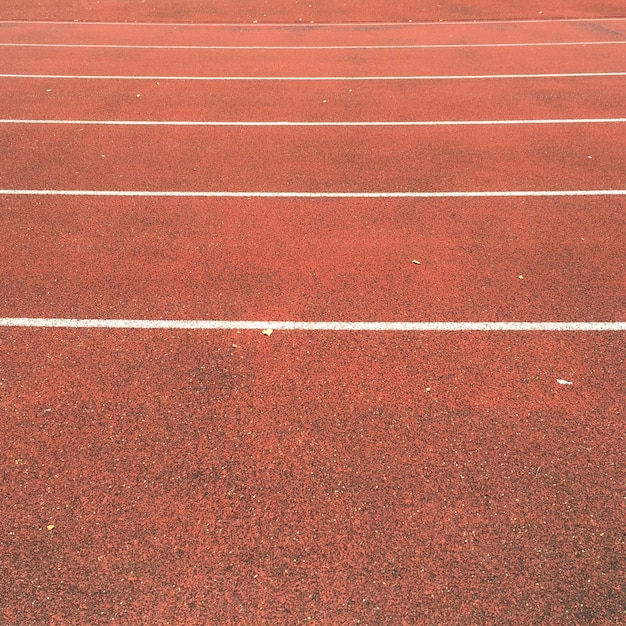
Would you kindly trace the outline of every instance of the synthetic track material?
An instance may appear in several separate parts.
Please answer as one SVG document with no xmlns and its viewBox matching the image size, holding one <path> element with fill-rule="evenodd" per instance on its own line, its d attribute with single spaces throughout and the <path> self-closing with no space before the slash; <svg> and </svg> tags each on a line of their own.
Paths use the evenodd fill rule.
<svg viewBox="0 0 626 626">
<path fill-rule="evenodd" d="M 269 3 L 265 0 L 224 0 L 202 3 L 199 7 L 197 2 L 190 0 L 177 1 L 159 0 L 143 3 L 130 3 L 126 0 L 75 0 L 70 3 L 61 3 L 57 0 L 5 0 L 0 15 L 3 19 L 52 20 L 138 21 L 225 22 L 404 22 L 422 20 L 445 20 L 502 19 L 572 17 L 624 16 L 624 8 L 621 0 L 536 0 L 526 3 L 509 0 L 474 0 L 470 3 L 443 2 L 439 0 L 426 0 L 417 4 L 412 0 L 398 0 L 394 2 L 378 3 L 362 0 L 300 2 L 296 0 L 286 0 L 279 3 Z"/>
<path fill-rule="evenodd" d="M 560 46 L 523 48 L 511 47 L 503 54 L 500 48 L 439 48 L 434 53 L 432 49 L 364 49 L 347 52 L 340 49 L 317 49 L 313 55 L 310 49 L 288 50 L 231 49 L 227 50 L 168 50 L 167 71 L 163 67 L 163 50 L 121 48 L 106 50 L 107 64 L 101 63 L 102 49 L 83 48 L 79 54 L 68 54 L 68 50 L 61 48 L 3 47 L 3 74 L 36 74 L 137 76 L 232 77 L 370 77 L 472 75 L 606 73 L 626 71 L 625 49 L 618 45 L 602 45 L 571 47 Z"/>
<path fill-rule="evenodd" d="M 507 79 L 483 81 L 356 81 L 352 83 L 324 82 L 303 83 L 283 81 L 279 88 L 272 82 L 209 83 L 191 82 L 182 83 L 162 81 L 135 83 L 131 81 L 104 81 L 37 79 L 30 80 L 0 79 L 3 96 L 0 102 L 1 118 L 60 119 L 96 119 L 256 121 L 274 120 L 349 121 L 474 120 L 504 119 L 626 117 L 626 93 L 624 78 L 595 76 L 545 79 Z"/>
<path fill-rule="evenodd" d="M 3 441 L 8 442 L 3 488 L 3 617 L 9 623 L 244 623 L 397 624 L 556 623 L 613 624 L 623 617 L 623 499 L 618 486 L 624 478 L 623 334 L 380 334 L 217 332 L 3 329 Z"/>
<path fill-rule="evenodd" d="M 355 25 L 335 23 L 310 25 L 253 24 L 191 24 L 123 23 L 107 24 L 68 22 L 1 22 L 3 43 L 41 43 L 107 45 L 225 46 L 229 48 L 240 46 L 268 46 L 274 47 L 295 46 L 309 48 L 324 46 L 414 45 L 418 46 L 520 44 L 559 42 L 566 44 L 607 40 L 623 42 L 626 31 L 626 18 L 617 19 L 510 21 L 505 22 L 491 21 L 457 23 L 369 24 Z"/>
<path fill-rule="evenodd" d="M 362 128 L 252 127 L 244 129 L 228 127 L 77 127 L 0 125 L 0 140 L 6 148 L 0 159 L 0 187 L 7 189 L 99 189 L 148 191 L 321 192 L 412 192 L 602 189 L 621 189 L 624 183 L 623 170 L 614 164 L 622 163 L 626 149 L 626 132 L 617 132 L 614 124 L 577 125 L 464 127 L 460 133 L 456 127 L 380 127 Z"/>
<path fill-rule="evenodd" d="M 4 197 L 0 213 L 3 277 L 0 316 L 49 317 L 192 319 L 279 319 L 309 321 L 624 321 L 623 276 L 624 254 L 619 241 L 624 228 L 625 198 L 409 199 L 207 199 Z"/>
<path fill-rule="evenodd" d="M 4 23 L 0 28 L 0 66 L 0 90 L 0 621 L 9 624 L 345 624 L 433 625 L 505 624 L 601 626 L 626 622 L 624 535 L 624 354 L 626 330 L 624 123 L 589 120 L 626 118 L 625 20 L 584 20 L 393 25 L 321 26 Z M 612 2 L 494 3 L 476 0 L 472 6 L 344 3 L 290 4 L 220 3 L 220 9 L 157 1 L 137 4 L 9 0 L 0 16 L 66 19 L 259 19 L 386 19 L 565 16 L 620 14 Z M 164 122 L 482 122 L 447 126 L 192 126 L 106 125 L 106 121 Z M 578 74 L 564 77 L 464 78 L 493 72 Z M 356 75 L 358 80 L 255 80 L 292 74 L 301 77 Z M 232 49 L 114 48 L 100 46 L 236 46 Z M 27 77 L 68 72 L 100 76 L 94 80 Z M 140 71 L 159 76 L 191 75 L 200 80 L 134 79 Z M 421 78 L 370 80 L 378 72 L 399 76 L 407 70 Z M 339 48 L 343 45 L 437 47 Z"/>
</svg>

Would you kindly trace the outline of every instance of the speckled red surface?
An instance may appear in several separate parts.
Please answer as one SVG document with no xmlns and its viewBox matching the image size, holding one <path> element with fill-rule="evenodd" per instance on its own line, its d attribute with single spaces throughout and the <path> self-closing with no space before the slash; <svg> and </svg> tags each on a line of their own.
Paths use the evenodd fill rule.
<svg viewBox="0 0 626 626">
<path fill-rule="evenodd" d="M 397 0 L 393 2 L 376 3 L 369 0 L 282 0 L 276 3 L 265 0 L 205 0 L 201 2 L 190 0 L 149 0 L 140 3 L 129 0 L 74 0 L 65 4 L 55 0 L 4 0 L 0 14 L 1 19 L 40 19 L 139 21 L 250 22 L 256 20 L 260 22 L 347 22 L 474 19 L 484 19 L 617 16 L 623 16 L 624 8 L 620 0 L 532 0 L 522 3 L 511 0 L 474 0 L 462 3 L 437 0 Z"/>
<path fill-rule="evenodd" d="M 156 134 L 153 127 L 112 127 L 4 126 L 0 131 L 5 150 L 0 161 L 2 185 L 6 188 L 29 189 L 72 189 L 269 191 L 437 191 L 580 189 L 619 189 L 623 181 L 623 170 L 614 164 L 622 163 L 626 148 L 626 137 L 610 123 L 577 126 L 552 125 L 539 129 L 529 126 L 466 127 L 461 134 L 456 127 L 404 127 L 362 128 L 272 127 L 251 127 L 242 132 L 238 127 L 162 127 Z"/>
<path fill-rule="evenodd" d="M 623 320 L 626 307 L 623 241 L 625 204 L 623 198 L 397 199 L 204 199 L 24 197 L 2 197 L 0 216 L 0 316 L 208 319 L 257 319 L 374 321 L 580 321 Z"/>
<path fill-rule="evenodd" d="M 237 333 L 47 331 L 42 329 L 1 332 L 2 486 L 2 566 L 0 580 L 3 622 L 15 624 L 209 623 L 278 624 L 602 624 L 624 622 L 624 339 L 622 334 L 449 334 Z"/>
<path fill-rule="evenodd" d="M 269 624 L 372 625 L 605 625 L 626 623 L 625 556 L 624 333 L 440 333 L 143 331 L 1 328 L 0 333 L 0 623 L 11 625 Z M 620 197 L 406 200 L 135 199 L 2 196 L 0 203 L 0 316 L 427 321 L 624 321 L 624 200 Z M 129 128 L 0 124 L 0 188 L 286 190 L 333 191 L 623 188 L 624 137 L 619 124 L 397 129 Z M 0 118 L 296 120 L 486 119 L 624 116 L 624 85 L 617 76 L 478 83 L 364 84 L 205 84 L 108 81 L 1 79 Z M 615 14 L 612 2 L 448 5 L 362 3 L 193 6 L 182 3 L 44 2 L 3 3 L 0 16 L 67 19 L 298 20 L 433 19 Z M 7 71 L 231 72 L 354 71 L 396 70 L 391 54 L 319 52 L 317 66 L 292 51 L 279 63 L 275 52 L 220 63 L 221 53 L 111 52 L 6 47 L 1 61 Z M 526 53 L 473 49 L 410 53 L 404 70 L 453 73 L 516 70 L 618 71 L 623 65 L 616 44 Z M 433 26 L 420 28 L 418 40 L 430 43 L 622 40 L 617 22 Z M 0 27 L 1 41 L 175 44 L 201 44 L 210 31 L 164 27 L 98 27 L 36 24 Z M 408 43 L 405 31 L 365 28 L 330 35 L 332 29 L 213 30 L 220 45 L 307 44 Z"/>
<path fill-rule="evenodd" d="M 626 28 L 622 20 L 604 16 L 599 11 L 587 19 L 559 20 L 523 20 L 451 22 L 402 22 L 362 25 L 340 22 L 313 25 L 274 23 L 255 24 L 167 23 L 150 22 L 146 23 L 126 22 L 105 23 L 77 21 L 65 22 L 60 21 L 2 22 L 2 40 L 24 43 L 37 43 L 154 46 L 201 46 L 195 50 L 200 56 L 206 47 L 263 46 L 271 50 L 277 46 L 305 47 L 310 46 L 350 46 L 352 55 L 365 54 L 364 46 L 379 45 L 387 46 L 414 45 L 521 43 L 563 43 L 601 41 L 621 41 Z M 104 63 L 108 63 L 108 54 L 99 58 Z M 526 51 L 535 54 L 530 46 Z"/>
<path fill-rule="evenodd" d="M 620 45 L 609 44 L 573 47 L 564 46 L 540 47 L 513 47 L 504 53 L 497 47 L 474 48 L 468 55 L 468 48 L 439 48 L 434 54 L 432 48 L 382 49 L 343 50 L 339 49 L 321 49 L 312 54 L 310 49 L 291 49 L 287 55 L 284 50 L 233 49 L 180 49 L 167 51 L 167 65 L 163 66 L 163 49 L 108 49 L 104 61 L 102 48 L 82 48 L 80 54 L 68 54 L 67 48 L 45 48 L 15 47 L 3 51 L 3 73 L 28 74 L 164 76 L 214 76 L 237 77 L 256 76 L 271 77 L 378 76 L 404 76 L 532 74 L 605 73 L 622 71 L 624 66 L 623 50 Z M 92 97 L 97 101 L 97 90 Z"/>
<path fill-rule="evenodd" d="M 626 100 L 613 77 L 594 76 L 533 81 L 510 79 L 490 81 L 490 99 L 486 104 L 484 84 L 480 81 L 388 82 L 383 86 L 375 82 L 358 82 L 340 83 L 325 81 L 308 84 L 305 90 L 299 82 L 283 82 L 278 89 L 275 82 L 249 82 L 237 84 L 236 89 L 231 83 L 186 83 L 183 90 L 178 82 L 143 82 L 139 92 L 135 84 L 124 81 L 56 81 L 40 78 L 26 83 L 10 79 L 0 79 L 3 96 L 0 100 L 0 113 L 4 118 L 25 119 L 123 120 L 236 121 L 401 121 L 596 118 L 626 117 Z M 98 93 L 97 100 L 92 96 L 95 88 Z"/>
</svg>

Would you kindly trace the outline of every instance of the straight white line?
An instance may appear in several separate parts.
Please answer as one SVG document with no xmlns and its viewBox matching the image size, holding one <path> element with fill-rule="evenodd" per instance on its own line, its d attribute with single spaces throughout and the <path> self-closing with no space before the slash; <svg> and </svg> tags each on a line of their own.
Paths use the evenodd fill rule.
<svg viewBox="0 0 626 626">
<path fill-rule="evenodd" d="M 581 72 L 579 73 L 528 74 L 460 75 L 433 75 L 399 76 L 311 76 L 304 77 L 286 76 L 154 76 L 132 75 L 70 75 L 48 74 L 0 74 L 0 78 L 41 79 L 72 79 L 95 80 L 127 80 L 180 81 L 402 81 L 455 80 L 490 79 L 507 79 L 589 77 L 599 77 L 626 76 L 626 72 Z"/>
<path fill-rule="evenodd" d="M 140 49 L 177 50 L 317 50 L 392 49 L 483 48 L 549 47 L 558 46 L 623 45 L 626 41 L 609 40 L 607 41 L 554 42 L 502 43 L 462 44 L 410 44 L 388 45 L 346 45 L 340 46 L 332 45 L 290 46 L 235 46 L 213 45 L 136 45 L 114 44 L 76 44 L 54 43 L 24 43 L 0 42 L 0 46 L 7 47 L 50 48 Z"/>
<path fill-rule="evenodd" d="M 511 120 L 453 120 L 431 121 L 318 121 L 314 122 L 300 121 L 167 121 L 125 120 L 72 120 L 50 119 L 0 119 L 0 124 L 49 125 L 96 125 L 119 126 L 212 126 L 259 127 L 267 126 L 274 127 L 340 127 L 421 126 L 457 126 L 490 125 L 521 125 L 544 124 L 587 124 L 626 123 L 626 118 L 580 118 L 576 119 L 533 119 Z"/>
<path fill-rule="evenodd" d="M 140 319 L 80 319 L 58 318 L 0 318 L 0 327 L 90 328 L 121 329 L 169 329 L 192 330 L 258 330 L 271 329 L 277 331 L 409 331 L 417 332 L 434 331 L 444 332 L 459 331 L 542 331 L 554 332 L 626 331 L 626 322 L 333 322 L 256 321 L 222 320 L 162 320 Z"/>
<path fill-rule="evenodd" d="M 57 24 L 77 26 L 98 26 L 103 25 L 126 26 L 154 26 L 201 27 L 226 28 L 230 27 L 239 28 L 254 28 L 259 27 L 282 28 L 289 30 L 295 27 L 304 27 L 308 29 L 322 27 L 386 27 L 442 26 L 458 24 L 469 25 L 509 24 L 560 23 L 585 23 L 626 21 L 624 17 L 582 17 L 578 18 L 544 18 L 540 19 L 526 18 L 515 19 L 457 20 L 430 20 L 398 22 L 333 22 L 329 23 L 305 21 L 293 22 L 220 22 L 206 23 L 182 22 L 153 22 L 68 20 L 0 20 L 0 24 L 12 24 L 29 25 L 33 24 L 52 25 Z"/>
<path fill-rule="evenodd" d="M 561 197 L 584 196 L 626 196 L 626 189 L 592 190 L 530 190 L 508 191 L 454 191 L 432 192 L 268 192 L 254 191 L 246 192 L 224 191 L 152 191 L 130 190 L 68 190 L 34 189 L 27 190 L 13 189 L 0 189 L 0 195 L 65 196 L 139 197 L 187 197 L 210 198 L 428 198 L 499 197 Z"/>
</svg>

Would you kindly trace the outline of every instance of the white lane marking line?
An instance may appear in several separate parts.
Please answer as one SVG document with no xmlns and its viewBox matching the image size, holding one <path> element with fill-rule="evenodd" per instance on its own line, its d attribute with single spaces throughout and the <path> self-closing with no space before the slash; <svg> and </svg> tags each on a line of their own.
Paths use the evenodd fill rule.
<svg viewBox="0 0 626 626">
<path fill-rule="evenodd" d="M 427 49 L 484 48 L 550 47 L 555 46 L 626 45 L 626 41 L 616 40 L 606 41 L 554 42 L 504 43 L 462 44 L 408 44 L 386 45 L 342 45 L 278 46 L 251 46 L 199 45 L 147 45 L 113 44 L 76 44 L 54 43 L 32 43 L 0 42 L 0 46 L 7 47 L 50 48 L 140 49 L 175 50 L 345 50 L 354 50 L 358 49 L 369 50 L 396 49 Z"/>
<path fill-rule="evenodd" d="M 546 331 L 551 332 L 626 331 L 626 322 L 336 322 L 254 321 L 226 320 L 181 320 L 139 319 L 84 319 L 62 318 L 11 318 L 0 318 L 0 327 L 94 328 L 145 329 L 218 330 L 234 330 L 311 331 L 437 331 L 441 332 L 460 331 Z"/>
<path fill-rule="evenodd" d="M 548 119 L 498 120 L 452 120 L 430 121 L 319 121 L 315 122 L 297 121 L 173 121 L 169 120 L 161 121 L 137 120 L 73 120 L 51 119 L 0 119 L 0 124 L 8 124 L 41 125 L 49 124 L 60 125 L 99 125 L 122 126 L 211 126 L 260 127 L 264 126 L 291 127 L 329 127 L 337 126 L 341 127 L 352 126 L 358 127 L 401 126 L 456 126 L 489 125 L 521 125 L 544 124 L 587 124 L 626 123 L 626 118 L 580 118 L 578 119 Z"/>
<path fill-rule="evenodd" d="M 49 74 L 0 74 L 0 78 L 39 79 L 70 79 L 93 80 L 127 80 L 180 81 L 417 81 L 495 79 L 521 79 L 587 77 L 601 77 L 626 76 L 626 72 L 581 72 L 577 73 L 527 74 L 460 75 L 433 75 L 399 76 L 311 76 L 304 77 L 288 76 L 154 76 L 132 75 L 71 75 Z"/>
<path fill-rule="evenodd" d="M 224 191 L 153 191 L 131 190 L 68 190 L 34 189 L 27 190 L 13 189 L 0 189 L 0 195 L 71 196 L 153 197 L 187 197 L 210 198 L 430 198 L 497 197 L 560 197 L 583 196 L 626 196 L 626 189 L 592 190 L 540 190 L 498 191 L 459 191 L 425 192 L 266 192 L 256 191 L 246 192 Z"/>
<path fill-rule="evenodd" d="M 217 23 L 171 22 L 132 22 L 73 20 L 0 20 L 0 24 L 6 24 L 29 25 L 33 24 L 44 25 L 98 26 L 103 25 L 126 26 L 160 26 L 230 28 L 244 29 L 249 28 L 266 27 L 290 30 L 296 27 L 304 27 L 308 29 L 316 29 L 330 27 L 376 27 L 387 28 L 391 27 L 444 26 L 457 24 L 483 26 L 493 24 L 512 24 L 531 25 L 537 23 L 588 23 L 626 21 L 625 17 L 579 17 L 577 18 L 548 18 L 494 19 L 454 20 L 390 22 L 333 22 L 329 23 L 305 21 L 295 22 L 239 22 Z"/>
</svg>

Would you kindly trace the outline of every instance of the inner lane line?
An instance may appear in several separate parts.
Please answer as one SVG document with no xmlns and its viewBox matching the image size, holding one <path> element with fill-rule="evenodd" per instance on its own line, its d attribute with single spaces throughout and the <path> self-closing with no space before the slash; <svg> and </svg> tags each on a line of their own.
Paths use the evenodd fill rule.
<svg viewBox="0 0 626 626">
<path fill-rule="evenodd" d="M 342 46 L 334 45 L 288 46 L 248 46 L 200 45 L 142 45 L 120 44 L 77 44 L 55 43 L 26 43 L 0 42 L 0 46 L 9 47 L 59 48 L 132 49 L 196 50 L 318 50 L 395 49 L 482 48 L 501 48 L 570 46 L 609 45 L 619 45 L 626 44 L 626 41 L 614 40 L 606 41 L 558 42 L 497 43 L 469 44 L 414 44 L 392 45 L 346 45 Z"/>
<path fill-rule="evenodd" d="M 158 26 L 232 28 L 242 29 L 249 28 L 266 27 L 289 30 L 296 28 L 318 29 L 328 27 L 377 27 L 388 28 L 424 26 L 472 25 L 481 26 L 495 24 L 531 25 L 535 23 L 586 23 L 626 21 L 626 17 L 576 17 L 572 18 L 543 18 L 499 19 L 447 20 L 431 21 L 427 20 L 399 22 L 317 22 L 306 21 L 294 22 L 214 22 L 210 23 L 186 22 L 134 22 L 75 20 L 0 20 L 0 24 L 34 25 L 44 25 L 99 26 L 103 25 L 122 26 Z"/>
<path fill-rule="evenodd" d="M 0 119 L 0 124 L 8 124 L 41 125 L 49 124 L 60 125 L 100 125 L 123 126 L 228 126 L 247 126 L 258 127 L 263 126 L 286 127 L 344 127 L 348 126 L 365 127 L 396 126 L 457 126 L 557 124 L 589 124 L 626 123 L 626 118 L 574 118 L 572 119 L 532 119 L 510 120 L 447 120 L 425 121 L 317 121 L 313 122 L 305 121 L 174 121 L 168 120 L 158 121 L 152 120 L 75 120 L 53 119 Z"/>
<path fill-rule="evenodd" d="M 170 320 L 148 319 L 84 319 L 62 318 L 9 318 L 0 318 L 0 327 L 17 327 L 129 329 L 214 330 L 260 330 L 271 329 L 277 331 L 374 331 L 433 332 L 486 331 L 558 332 L 626 331 L 626 322 L 388 322 L 335 322 L 256 321 L 224 320 Z"/>
<path fill-rule="evenodd" d="M 626 189 L 590 190 L 529 190 L 507 191 L 465 191 L 431 192 L 277 192 L 252 191 L 248 192 L 226 191 L 154 191 L 132 190 L 69 190 L 35 189 L 26 190 L 14 189 L 0 189 L 0 195 L 67 196 L 140 197 L 187 197 L 210 198 L 367 198 L 425 198 L 524 197 L 564 197 L 587 196 L 626 196 Z"/>
<path fill-rule="evenodd" d="M 508 79 L 566 78 L 571 77 L 613 77 L 626 76 L 626 71 L 622 72 L 591 72 L 540 74 L 503 74 L 481 75 L 433 75 L 399 76 L 311 76 L 304 77 L 286 76 L 148 76 L 126 75 L 72 75 L 50 74 L 0 74 L 0 78 L 35 79 L 69 79 L 92 80 L 108 80 L 195 81 L 424 81 L 447 80 Z"/>
</svg>

